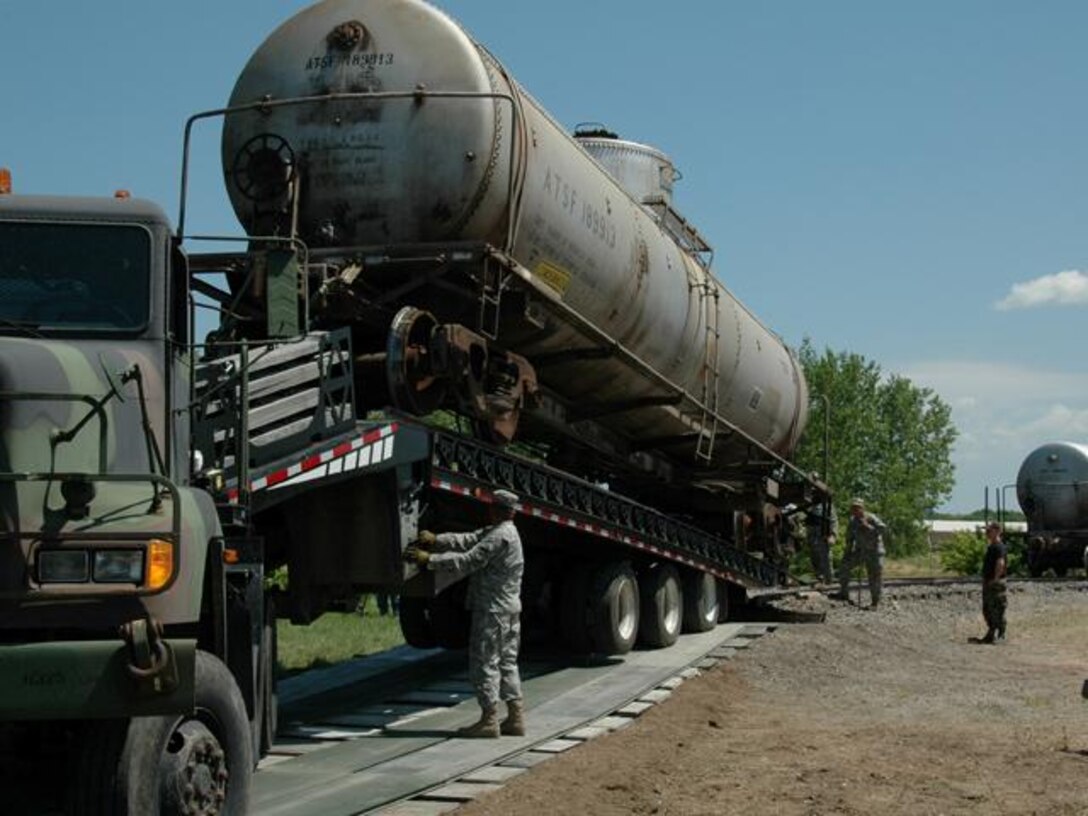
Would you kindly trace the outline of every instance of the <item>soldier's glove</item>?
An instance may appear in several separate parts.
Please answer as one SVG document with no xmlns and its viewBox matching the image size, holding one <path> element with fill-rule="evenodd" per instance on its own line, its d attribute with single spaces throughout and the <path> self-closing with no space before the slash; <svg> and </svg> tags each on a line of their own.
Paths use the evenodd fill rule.
<svg viewBox="0 0 1088 816">
<path fill-rule="evenodd" d="M 436 543 L 436 536 L 434 533 L 427 530 L 420 530 L 417 536 L 417 546 L 423 549 L 433 549 Z"/>
<path fill-rule="evenodd" d="M 430 553 L 425 550 L 413 545 L 405 549 L 403 557 L 406 562 L 413 563 L 421 567 L 425 566 L 430 560 Z"/>
</svg>

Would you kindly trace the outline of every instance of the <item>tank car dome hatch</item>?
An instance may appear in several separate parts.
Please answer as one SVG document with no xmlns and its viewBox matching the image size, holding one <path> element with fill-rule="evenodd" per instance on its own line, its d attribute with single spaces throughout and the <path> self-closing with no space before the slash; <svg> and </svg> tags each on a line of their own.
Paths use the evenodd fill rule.
<svg viewBox="0 0 1088 816">
<path fill-rule="evenodd" d="M 585 123 L 577 126 L 573 135 L 579 144 L 638 202 L 671 204 L 674 182 L 682 177 L 671 160 L 661 151 L 651 146 L 632 141 L 621 139 L 617 133 L 598 123 Z"/>
</svg>

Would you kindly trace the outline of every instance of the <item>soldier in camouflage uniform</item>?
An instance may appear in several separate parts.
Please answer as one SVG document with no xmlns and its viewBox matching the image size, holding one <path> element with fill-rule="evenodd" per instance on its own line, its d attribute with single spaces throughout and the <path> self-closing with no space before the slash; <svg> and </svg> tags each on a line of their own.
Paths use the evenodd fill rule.
<svg viewBox="0 0 1088 816">
<path fill-rule="evenodd" d="M 851 501 L 851 515 L 847 528 L 845 546 L 840 574 L 840 598 L 847 601 L 850 576 L 855 565 L 860 562 L 865 565 L 870 587 L 871 599 L 871 608 L 877 608 L 881 597 L 884 551 L 883 534 L 887 527 L 876 515 L 866 511 L 863 499 L 856 498 Z"/>
<path fill-rule="evenodd" d="M 834 505 L 829 500 L 826 505 L 822 503 L 813 506 L 808 512 L 806 517 L 808 541 L 811 563 L 816 580 L 829 584 L 833 581 L 831 547 L 835 540 L 837 527 L 837 516 Z M 825 510 L 829 510 L 829 516 L 825 521 Z"/>
<path fill-rule="evenodd" d="M 497 490 L 489 507 L 491 525 L 474 532 L 435 534 L 422 530 L 417 546 L 406 549 L 406 558 L 434 571 L 448 571 L 470 576 L 467 603 L 472 615 L 469 649 L 469 672 L 482 713 L 480 720 L 471 726 L 459 730 L 460 736 L 473 737 L 523 736 L 525 732 L 521 687 L 517 663 L 520 639 L 520 591 L 524 567 L 523 549 L 518 531 L 513 522 L 519 497 L 509 491 Z M 499 700 L 507 703 L 507 718 L 500 724 L 498 720 Z"/>
<path fill-rule="evenodd" d="M 1006 548 L 1001 539 L 1002 526 L 996 522 L 990 522 L 986 528 L 988 546 L 984 556 L 982 571 L 982 601 L 984 618 L 987 625 L 987 633 L 979 642 L 991 644 L 1005 638 L 1007 598 L 1005 579 L 1006 571 Z"/>
</svg>

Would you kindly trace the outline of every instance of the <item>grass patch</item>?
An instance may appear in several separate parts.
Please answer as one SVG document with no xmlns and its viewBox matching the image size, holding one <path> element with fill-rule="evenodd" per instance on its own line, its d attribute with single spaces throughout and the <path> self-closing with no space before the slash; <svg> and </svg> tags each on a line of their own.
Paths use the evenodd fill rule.
<svg viewBox="0 0 1088 816">
<path fill-rule="evenodd" d="M 309 625 L 297 626 L 285 620 L 278 621 L 278 658 L 277 675 L 282 677 L 310 669 L 332 665 L 354 657 L 383 651 L 404 643 L 397 616 L 379 616 L 372 600 L 366 605 L 365 614 L 334 612 L 326 613 Z"/>
<path fill-rule="evenodd" d="M 938 577 L 945 578 L 958 577 L 958 573 L 945 569 L 937 552 L 932 552 L 893 559 L 888 557 L 885 562 L 884 573 L 884 579 L 905 579 Z"/>
<path fill-rule="evenodd" d="M 896 558 L 885 557 L 883 576 L 885 580 L 923 578 L 947 578 L 958 577 L 959 573 L 946 569 L 942 564 L 939 553 L 937 551 Z M 791 573 L 805 580 L 814 580 L 807 550 L 794 555 L 791 564 Z M 841 550 L 835 552 L 833 575 L 835 584 L 839 579 L 842 554 Z M 852 580 L 856 580 L 864 573 L 856 566 Z"/>
</svg>

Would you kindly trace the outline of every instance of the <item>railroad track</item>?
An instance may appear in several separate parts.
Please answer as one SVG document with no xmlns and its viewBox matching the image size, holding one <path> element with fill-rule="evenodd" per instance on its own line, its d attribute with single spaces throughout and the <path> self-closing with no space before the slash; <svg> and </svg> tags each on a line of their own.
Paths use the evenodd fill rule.
<svg viewBox="0 0 1088 816">
<path fill-rule="evenodd" d="M 444 813 L 519 774 L 594 737 L 625 727 L 651 706 L 667 698 L 680 683 L 730 657 L 775 627 L 766 623 L 730 623 L 703 634 L 685 635 L 670 649 L 633 652 L 622 658 L 580 661 L 566 657 L 529 657 L 522 664 L 529 732 L 525 738 L 504 737 L 497 740 L 471 740 L 454 737 L 456 729 L 475 720 L 478 714 L 461 654 L 400 649 L 287 681 L 282 687 L 280 731 L 276 742 L 255 777 L 251 811 L 266 816 L 343 816 L 376 812 L 388 816 L 417 816 Z"/>
<path fill-rule="evenodd" d="M 915 597 L 923 593 L 918 590 L 929 590 L 935 593 L 960 594 L 981 591 L 981 581 L 977 578 L 920 577 L 907 579 L 888 579 L 883 581 L 883 596 L 888 597 Z M 804 584 L 783 588 L 779 587 L 762 590 L 749 590 L 749 597 L 758 604 L 768 604 L 782 598 L 794 597 L 806 593 L 814 592 L 826 595 L 838 593 L 838 583 L 830 584 Z M 1052 586 L 1057 590 L 1088 591 L 1088 578 L 1068 577 L 1012 577 L 1005 580 L 1010 588 L 1026 585 L 1041 584 Z M 863 580 L 850 582 L 849 594 L 852 599 L 860 590 L 863 596 L 868 596 L 868 583 Z"/>
</svg>

